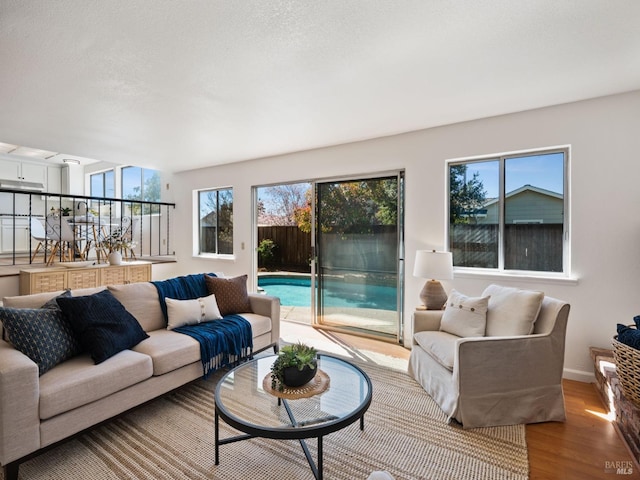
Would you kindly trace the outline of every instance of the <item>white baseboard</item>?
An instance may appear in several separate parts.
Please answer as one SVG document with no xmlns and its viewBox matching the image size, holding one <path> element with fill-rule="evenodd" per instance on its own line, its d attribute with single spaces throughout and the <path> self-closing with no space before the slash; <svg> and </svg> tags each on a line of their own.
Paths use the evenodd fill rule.
<svg viewBox="0 0 640 480">
<path fill-rule="evenodd" d="M 566 369 L 566 367 L 563 371 L 563 378 L 582 382 L 587 383 L 595 383 L 595 375 L 593 372 L 583 371 L 571 369 Z"/>
</svg>

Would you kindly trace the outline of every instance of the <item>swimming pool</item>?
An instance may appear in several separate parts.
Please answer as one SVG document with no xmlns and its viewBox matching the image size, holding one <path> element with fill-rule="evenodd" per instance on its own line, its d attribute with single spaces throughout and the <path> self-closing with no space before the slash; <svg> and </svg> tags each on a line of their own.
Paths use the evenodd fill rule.
<svg viewBox="0 0 640 480">
<path fill-rule="evenodd" d="M 325 307 L 341 307 L 366 308 L 397 311 L 397 288 L 387 286 L 369 285 L 331 281 L 325 283 L 325 292 L 324 303 Z M 262 276 L 258 278 L 258 286 L 265 290 L 266 294 L 279 297 L 282 306 L 310 306 L 311 292 L 311 282 L 309 277 Z"/>
</svg>

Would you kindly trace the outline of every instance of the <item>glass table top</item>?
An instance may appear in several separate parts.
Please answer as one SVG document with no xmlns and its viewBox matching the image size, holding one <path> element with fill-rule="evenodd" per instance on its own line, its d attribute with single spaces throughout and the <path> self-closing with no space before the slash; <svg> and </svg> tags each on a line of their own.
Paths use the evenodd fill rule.
<svg viewBox="0 0 640 480">
<path fill-rule="evenodd" d="M 222 416 L 244 426 L 267 431 L 274 431 L 331 429 L 332 425 L 350 423 L 363 415 L 371 401 L 371 381 L 361 369 L 347 361 L 332 356 L 322 355 L 318 357 L 318 368 L 329 376 L 329 387 L 323 392 L 308 398 L 290 399 L 280 402 L 277 397 L 263 388 L 263 381 L 268 374 L 270 383 L 270 368 L 277 356 L 273 355 L 248 362 L 239 366 L 226 374 L 217 385 L 215 396 L 216 406 Z M 295 427 L 286 409 L 282 403 L 286 404 L 295 419 Z"/>
</svg>

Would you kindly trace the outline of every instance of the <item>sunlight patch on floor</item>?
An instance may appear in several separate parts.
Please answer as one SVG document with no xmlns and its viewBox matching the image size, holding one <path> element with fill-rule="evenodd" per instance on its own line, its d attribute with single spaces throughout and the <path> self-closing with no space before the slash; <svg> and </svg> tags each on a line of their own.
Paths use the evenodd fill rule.
<svg viewBox="0 0 640 480">
<path fill-rule="evenodd" d="M 407 370 L 407 360 L 403 358 L 399 358 L 395 356 L 384 353 L 384 349 L 392 347 L 383 341 L 370 340 L 372 348 L 355 347 L 347 341 L 331 332 L 316 329 L 311 326 L 285 320 L 281 322 L 280 338 L 285 343 L 296 343 L 300 341 L 313 346 L 319 350 L 324 352 L 354 360 L 369 362 L 395 369 L 405 371 Z"/>
</svg>

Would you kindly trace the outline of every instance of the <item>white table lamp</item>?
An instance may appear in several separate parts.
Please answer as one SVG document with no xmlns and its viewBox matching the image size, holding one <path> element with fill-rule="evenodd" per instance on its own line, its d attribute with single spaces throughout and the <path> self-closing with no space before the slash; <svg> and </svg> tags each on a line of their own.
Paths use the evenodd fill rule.
<svg viewBox="0 0 640 480">
<path fill-rule="evenodd" d="M 413 276 L 430 279 L 425 284 L 420 293 L 420 298 L 424 304 L 427 310 L 441 310 L 447 299 L 447 295 L 439 280 L 449 280 L 453 279 L 453 272 L 452 253 L 432 250 L 418 250 L 416 253 Z"/>
</svg>

